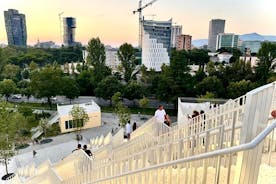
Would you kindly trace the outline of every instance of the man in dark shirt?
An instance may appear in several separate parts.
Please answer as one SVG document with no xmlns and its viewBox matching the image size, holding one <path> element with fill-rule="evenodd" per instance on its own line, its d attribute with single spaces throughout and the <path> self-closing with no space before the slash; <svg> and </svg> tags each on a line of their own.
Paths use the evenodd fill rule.
<svg viewBox="0 0 276 184">
<path fill-rule="evenodd" d="M 83 149 L 88 156 L 92 156 L 92 152 L 91 151 L 87 149 L 87 145 L 85 145 L 84 144 Z"/>
</svg>

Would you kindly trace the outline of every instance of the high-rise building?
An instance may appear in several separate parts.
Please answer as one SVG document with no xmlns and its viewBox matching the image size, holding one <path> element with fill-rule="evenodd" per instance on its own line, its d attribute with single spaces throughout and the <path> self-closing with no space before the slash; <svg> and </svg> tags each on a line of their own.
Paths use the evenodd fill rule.
<svg viewBox="0 0 276 184">
<path fill-rule="evenodd" d="M 262 42 L 260 41 L 242 41 L 241 48 L 242 51 L 245 52 L 249 52 L 250 54 L 255 53 L 255 54 L 258 53 L 261 47 Z"/>
<path fill-rule="evenodd" d="M 178 36 L 182 34 L 182 26 L 180 25 L 174 25 L 173 27 L 172 25 L 171 38 L 171 46 L 172 48 L 176 48 L 177 39 L 177 35 Z"/>
<path fill-rule="evenodd" d="M 153 69 L 156 71 L 161 71 L 161 67 L 163 64 L 167 64 L 167 66 L 170 62 L 171 36 L 172 20 L 166 21 L 162 21 L 144 20 L 143 23 L 143 27 L 142 32 L 143 30 L 142 41 L 142 64 L 144 64 L 148 69 Z"/>
<path fill-rule="evenodd" d="M 119 68 L 120 62 L 118 56 L 118 50 L 117 48 L 113 48 L 110 46 L 106 46 L 105 49 L 106 58 L 105 62 L 106 66 L 110 67 L 112 70 L 112 72 L 114 72 L 118 71 L 118 66 Z"/>
<path fill-rule="evenodd" d="M 9 45 L 22 46 L 26 46 L 27 42 L 27 35 L 26 26 L 25 15 L 18 12 L 18 10 L 12 9 L 7 10 L 9 11 L 4 11 L 5 24 L 6 28 L 7 36 Z"/>
<path fill-rule="evenodd" d="M 65 17 L 64 20 L 64 36 L 63 34 L 64 40 L 64 45 L 67 46 L 71 46 L 75 45 L 75 33 L 76 23 L 76 19 L 72 17 Z"/>
<path fill-rule="evenodd" d="M 209 30 L 208 45 L 208 49 L 213 52 L 216 51 L 216 45 L 217 35 L 220 33 L 224 33 L 225 25 L 225 20 L 219 19 L 212 19 L 209 23 Z"/>
<path fill-rule="evenodd" d="M 237 48 L 238 46 L 238 44 L 239 36 L 232 33 L 219 33 L 217 36 L 216 50 L 220 49 L 221 48 Z"/>
<path fill-rule="evenodd" d="M 176 46 L 176 50 L 191 50 L 192 40 L 192 36 L 188 35 L 178 35 L 177 37 Z"/>
</svg>

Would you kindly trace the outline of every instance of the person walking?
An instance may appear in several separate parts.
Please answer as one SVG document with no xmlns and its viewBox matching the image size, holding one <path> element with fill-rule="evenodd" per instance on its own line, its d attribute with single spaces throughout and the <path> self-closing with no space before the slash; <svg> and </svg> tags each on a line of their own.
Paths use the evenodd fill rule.
<svg viewBox="0 0 276 184">
<path fill-rule="evenodd" d="M 137 125 L 136 122 L 134 122 L 132 127 L 132 131 L 135 131 L 137 129 Z"/>
<path fill-rule="evenodd" d="M 165 111 L 163 105 L 159 105 L 158 109 L 155 111 L 155 115 L 154 115 L 157 121 L 160 122 L 164 123 L 165 119 L 166 112 Z"/>
<path fill-rule="evenodd" d="M 166 114 L 165 117 L 165 121 L 164 122 L 167 126 L 171 127 L 171 122 L 170 118 L 168 114 Z"/>
<path fill-rule="evenodd" d="M 130 136 L 132 128 L 130 124 L 130 121 L 128 121 L 125 127 L 126 134 L 128 141 L 130 138 Z"/>
<path fill-rule="evenodd" d="M 156 134 L 156 136 L 161 135 L 159 134 L 163 134 L 162 126 L 161 126 L 165 121 L 165 117 L 166 113 L 164 109 L 163 105 L 159 105 L 158 109 L 155 111 L 155 115 L 154 116 L 156 120 L 155 126 L 156 126 L 154 134 Z"/>
</svg>

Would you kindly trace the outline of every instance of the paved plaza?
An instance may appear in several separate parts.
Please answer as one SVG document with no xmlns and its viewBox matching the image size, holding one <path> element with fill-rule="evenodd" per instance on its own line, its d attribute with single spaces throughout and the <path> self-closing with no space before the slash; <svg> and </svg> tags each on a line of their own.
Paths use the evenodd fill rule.
<svg viewBox="0 0 276 184">
<path fill-rule="evenodd" d="M 52 142 L 45 144 L 36 144 L 20 150 L 16 156 L 11 159 L 9 166 L 9 172 L 14 172 L 17 167 L 22 167 L 29 164 L 33 164 L 38 165 L 48 159 L 53 163 L 57 162 L 67 156 L 71 153 L 73 149 L 75 149 L 78 143 L 75 138 L 76 137 L 75 133 L 69 133 L 65 134 L 50 138 L 54 140 Z M 83 139 L 80 143 L 83 145 L 88 144 L 90 139 L 102 135 L 106 135 L 113 130 L 115 132 L 119 129 L 118 122 L 118 118 L 112 113 L 102 113 L 102 126 L 100 127 L 84 130 L 82 132 Z M 140 127 L 146 120 L 141 120 L 140 115 L 131 115 L 131 123 L 136 122 Z M 5 172 L 4 165 L 0 165 L 0 172 L 2 176 Z M 34 150 L 38 153 L 33 158 L 33 150 Z M 144 116 L 149 119 L 153 116 Z M 1 179 L 0 182 L 1 184 Z"/>
</svg>

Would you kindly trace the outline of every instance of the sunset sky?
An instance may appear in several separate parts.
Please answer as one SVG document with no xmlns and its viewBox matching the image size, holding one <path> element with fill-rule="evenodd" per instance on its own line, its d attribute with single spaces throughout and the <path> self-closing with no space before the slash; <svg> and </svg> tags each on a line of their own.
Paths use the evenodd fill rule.
<svg viewBox="0 0 276 184">
<path fill-rule="evenodd" d="M 128 42 L 137 45 L 138 33 L 138 16 L 132 14 L 132 11 L 138 7 L 138 0 L 0 0 L 0 43 L 7 43 L 3 11 L 9 9 L 16 9 L 26 15 L 26 19 L 28 36 L 28 44 L 32 44 L 36 43 L 37 39 L 41 41 L 53 41 L 60 44 L 59 23 L 58 13 L 64 12 L 63 16 L 71 16 L 76 18 L 77 25 L 76 34 L 76 41 L 81 41 L 84 45 L 92 37 L 99 37 L 106 44 L 117 46 L 125 42 Z M 183 33 L 192 35 L 194 39 L 208 38 L 208 23 L 211 18 L 221 18 L 226 19 L 226 32 L 241 34 L 255 32 L 268 35 L 276 35 L 276 15 L 275 10 L 276 4 L 276 0 L 159 0 L 144 11 L 145 17 L 151 19 L 150 15 L 155 14 L 154 20 L 167 20 L 173 17 L 173 22 L 183 25 Z M 144 0 L 145 3 L 151 0 Z"/>
</svg>

